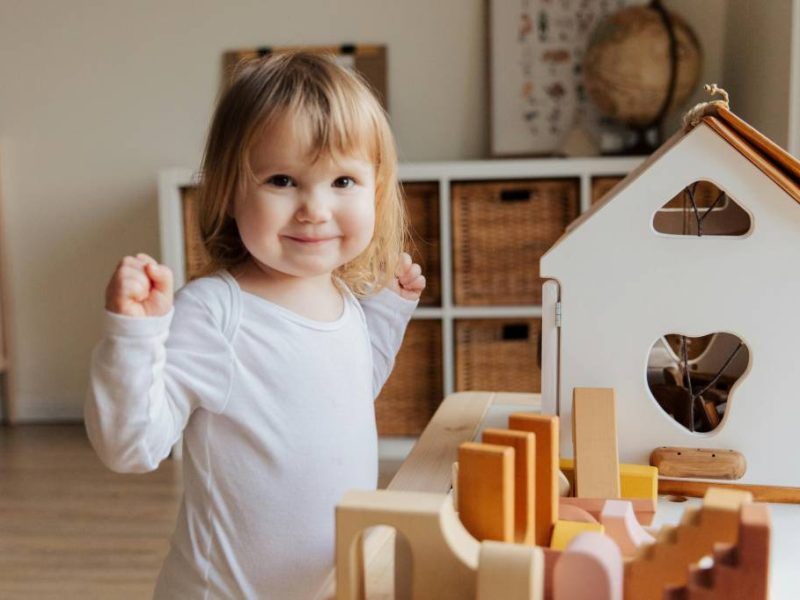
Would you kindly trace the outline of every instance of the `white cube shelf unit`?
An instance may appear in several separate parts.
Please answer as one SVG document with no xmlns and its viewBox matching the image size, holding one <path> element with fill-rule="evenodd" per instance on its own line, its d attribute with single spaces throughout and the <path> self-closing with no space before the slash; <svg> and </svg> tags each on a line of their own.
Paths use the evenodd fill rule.
<svg viewBox="0 0 800 600">
<path fill-rule="evenodd" d="M 419 240 L 438 252 L 429 262 L 439 268 L 427 274 L 436 290 L 435 298 L 416 310 L 394 372 L 399 376 L 390 379 L 377 403 L 378 422 L 383 434 L 382 456 L 402 456 L 408 449 L 407 443 L 422 429 L 441 398 L 459 389 L 456 344 L 459 325 L 476 341 L 486 334 L 481 328 L 491 328 L 502 322 L 510 323 L 502 334 L 529 339 L 525 322 L 532 323 L 542 317 L 537 259 L 517 265 L 516 271 L 505 278 L 504 285 L 526 279 L 526 302 L 496 302 L 491 295 L 481 296 L 487 283 L 481 278 L 465 286 L 471 268 L 490 273 L 493 265 L 484 261 L 485 254 L 502 264 L 525 254 L 505 243 L 516 223 L 508 224 L 473 209 L 482 201 L 481 192 L 495 194 L 499 202 L 510 202 L 524 219 L 524 227 L 534 227 L 550 218 L 547 246 L 553 242 L 553 226 L 558 237 L 570 220 L 591 206 L 591 202 L 640 163 L 642 157 L 496 160 L 416 163 L 401 164 L 399 173 L 408 195 L 413 228 L 423 237 Z M 159 201 L 162 259 L 175 273 L 176 290 L 186 282 L 187 264 L 183 204 L 187 191 L 197 183 L 190 169 L 168 169 L 159 173 Z M 536 372 L 535 382 L 527 378 L 524 387 L 539 386 L 535 354 L 508 353 L 490 344 L 478 347 L 468 360 L 470 369 L 483 375 L 510 358 L 525 367 L 521 370 Z M 425 190 L 424 201 L 438 202 L 437 210 L 422 211 L 435 217 L 434 227 L 414 221 L 416 210 L 419 215 L 420 196 L 412 197 L 414 188 Z M 552 206 L 573 205 L 572 211 L 545 216 L 540 211 L 549 196 Z M 500 242 L 483 239 L 471 246 L 465 235 L 483 235 L 498 227 Z M 429 378 L 409 377 L 409 373 L 419 374 L 419 364 L 436 371 Z M 424 357 L 408 358 L 419 349 L 428 353 L 435 346 L 430 362 Z M 479 245 L 495 243 L 507 246 L 490 252 Z M 485 384 L 501 389 L 510 389 L 503 382 Z M 543 246 L 534 251 L 542 254 L 547 248 Z M 478 222 L 463 223 L 467 218 Z"/>
</svg>

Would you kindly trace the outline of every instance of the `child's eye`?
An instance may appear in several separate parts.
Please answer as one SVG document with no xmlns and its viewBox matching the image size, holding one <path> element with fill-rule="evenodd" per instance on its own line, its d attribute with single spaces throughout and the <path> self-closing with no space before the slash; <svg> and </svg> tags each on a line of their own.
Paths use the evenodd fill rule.
<svg viewBox="0 0 800 600">
<path fill-rule="evenodd" d="M 278 174 L 271 177 L 265 182 L 276 187 L 290 187 L 294 182 L 290 176 Z"/>
<path fill-rule="evenodd" d="M 348 188 L 353 187 L 356 183 L 354 179 L 348 176 L 343 176 L 338 178 L 334 182 L 334 187 L 343 188 Z"/>
</svg>

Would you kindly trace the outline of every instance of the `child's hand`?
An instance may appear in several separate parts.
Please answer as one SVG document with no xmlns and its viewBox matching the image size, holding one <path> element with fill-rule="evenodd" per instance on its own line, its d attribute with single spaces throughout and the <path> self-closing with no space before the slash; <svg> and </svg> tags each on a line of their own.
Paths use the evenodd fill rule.
<svg viewBox="0 0 800 600">
<path fill-rule="evenodd" d="M 136 257 L 126 256 L 119 263 L 106 289 L 106 309 L 111 312 L 133 317 L 160 316 L 169 313 L 173 303 L 173 275 L 168 267 L 158 264 L 156 260 L 146 254 L 140 253 Z"/>
<path fill-rule="evenodd" d="M 419 264 L 413 263 L 411 257 L 408 253 L 402 252 L 396 274 L 396 278 L 393 282 L 392 289 L 402 297 L 409 300 L 418 300 L 426 285 L 425 277 L 421 273 L 421 268 Z"/>
</svg>

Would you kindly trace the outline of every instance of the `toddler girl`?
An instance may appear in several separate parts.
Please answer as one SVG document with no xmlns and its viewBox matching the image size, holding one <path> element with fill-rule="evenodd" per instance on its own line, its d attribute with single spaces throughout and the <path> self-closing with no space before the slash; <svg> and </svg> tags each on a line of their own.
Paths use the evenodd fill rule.
<svg viewBox="0 0 800 600">
<path fill-rule="evenodd" d="M 389 374 L 407 324 L 425 284 L 420 268 L 402 250 L 405 239 L 405 213 L 397 179 L 395 143 L 380 105 L 359 78 L 328 59 L 301 53 L 271 57 L 243 66 L 218 103 L 206 145 L 198 202 L 201 234 L 209 259 L 205 275 L 187 284 L 172 301 L 172 274 L 144 253 L 120 261 L 106 292 L 105 336 L 93 352 L 85 419 L 90 441 L 104 463 L 119 473 L 153 471 L 183 433 L 183 499 L 171 547 L 156 584 L 155 598 L 265 598 L 282 600 L 312 598 L 333 565 L 335 504 L 348 488 L 374 489 L 377 481 L 377 440 L 373 402 Z"/>
</svg>

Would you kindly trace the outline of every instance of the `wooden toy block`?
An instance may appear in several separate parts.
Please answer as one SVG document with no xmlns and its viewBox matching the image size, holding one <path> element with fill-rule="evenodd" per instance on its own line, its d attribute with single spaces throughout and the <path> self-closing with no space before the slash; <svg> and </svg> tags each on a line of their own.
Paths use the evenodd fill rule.
<svg viewBox="0 0 800 600">
<path fill-rule="evenodd" d="M 737 543 L 733 545 L 716 545 L 713 556 L 714 564 L 709 568 L 701 568 L 696 565 L 690 567 L 687 584 L 682 586 L 673 586 L 665 589 L 664 596 L 665 600 L 730 600 L 734 598 L 745 598 L 749 600 L 767 600 L 769 588 L 769 564 L 770 524 L 768 508 L 765 504 L 744 504 L 741 509 Z"/>
<path fill-rule="evenodd" d="M 514 468 L 515 452 L 513 447 L 469 442 L 465 442 L 459 447 L 458 490 L 458 514 L 464 526 L 478 541 L 491 540 L 514 542 Z"/>
<path fill-rule="evenodd" d="M 718 479 L 725 480 L 735 480 L 743 477 L 746 470 L 746 461 L 744 456 L 737 451 L 725 449 L 672 447 L 660 447 L 653 450 L 650 456 L 650 463 L 657 468 L 659 473 L 665 477 Z"/>
<path fill-rule="evenodd" d="M 622 600 L 623 587 L 622 582 L 623 571 L 622 558 L 616 545 L 605 535 L 587 532 L 576 536 L 562 554 L 555 567 L 553 600 Z"/>
<path fill-rule="evenodd" d="M 483 443 L 488 444 L 511 446 L 514 450 L 514 541 L 517 543 L 533 545 L 535 540 L 535 435 L 529 432 L 495 429 L 485 429 L 482 435 Z"/>
<path fill-rule="evenodd" d="M 558 417 L 553 415 L 545 415 L 529 413 L 514 413 L 509 418 L 509 429 L 529 432 L 535 435 L 536 454 L 535 509 L 535 537 L 537 546 L 549 546 L 550 537 L 558 514 Z"/>
<path fill-rule="evenodd" d="M 578 507 L 586 511 L 591 515 L 599 522 L 602 511 L 607 499 L 603 498 L 582 498 L 564 497 L 559 499 L 559 506 L 561 507 L 569 505 Z M 649 526 L 652 522 L 655 515 L 656 505 L 656 501 L 642 498 L 638 499 L 635 498 L 631 499 L 626 499 L 632 506 L 637 520 L 643 526 Z"/>
<path fill-rule="evenodd" d="M 659 472 L 656 467 L 648 465 L 623 463 L 619 465 L 620 477 L 620 499 L 649 498 L 656 502 L 658 493 L 659 483 L 658 477 Z M 559 462 L 560 471 L 574 488 L 574 459 L 568 458 L 561 458 Z"/>
<path fill-rule="evenodd" d="M 490 541 L 486 541 L 481 544 L 477 577 L 477 591 L 476 600 L 544 600 L 544 556 L 542 548 L 526 546 L 518 544 L 508 544 Z"/>
<path fill-rule="evenodd" d="M 572 426 L 575 467 L 575 496 L 589 498 L 620 498 L 620 483 L 615 406 L 615 396 L 613 388 L 575 388 L 573 392 Z"/>
<path fill-rule="evenodd" d="M 558 520 L 555 525 L 550 543 L 550 547 L 557 550 L 565 550 L 572 539 L 582 533 L 587 532 L 605 533 L 603 525 L 599 523 L 583 522 L 577 522 Z"/>
<path fill-rule="evenodd" d="M 364 597 L 364 581 L 363 562 L 358 558 L 363 530 L 376 525 L 385 525 L 395 528 L 398 536 L 404 536 L 407 556 L 400 564 L 411 565 L 410 569 L 397 569 L 395 575 L 395 597 L 423 600 L 458 600 L 475 597 L 480 543 L 471 536 L 460 522 L 447 495 L 416 492 L 400 492 L 387 490 L 347 492 L 336 508 L 336 600 L 356 600 Z"/>
<path fill-rule="evenodd" d="M 651 543 L 655 541 L 652 535 L 645 531 L 636 519 L 632 505 L 629 501 L 619 500 L 607 500 L 601 513 L 601 522 L 605 529 L 605 533 L 617 543 L 621 552 L 624 557 L 633 557 L 640 546 Z"/>
<path fill-rule="evenodd" d="M 668 586 L 678 586 L 686 584 L 689 565 L 698 561 L 704 556 L 711 554 L 716 543 L 734 543 L 738 532 L 740 510 L 743 504 L 751 502 L 752 496 L 745 492 L 713 488 L 707 493 L 702 508 L 687 508 L 679 525 L 663 527 L 658 533 L 655 543 L 640 547 L 633 559 L 625 564 L 625 600 L 660 600 L 662 590 Z"/>
<path fill-rule="evenodd" d="M 559 510 L 558 519 L 561 520 L 577 522 L 596 523 L 600 522 L 588 512 L 580 507 L 568 504 L 561 504 L 560 502 L 558 512 Z"/>
</svg>

